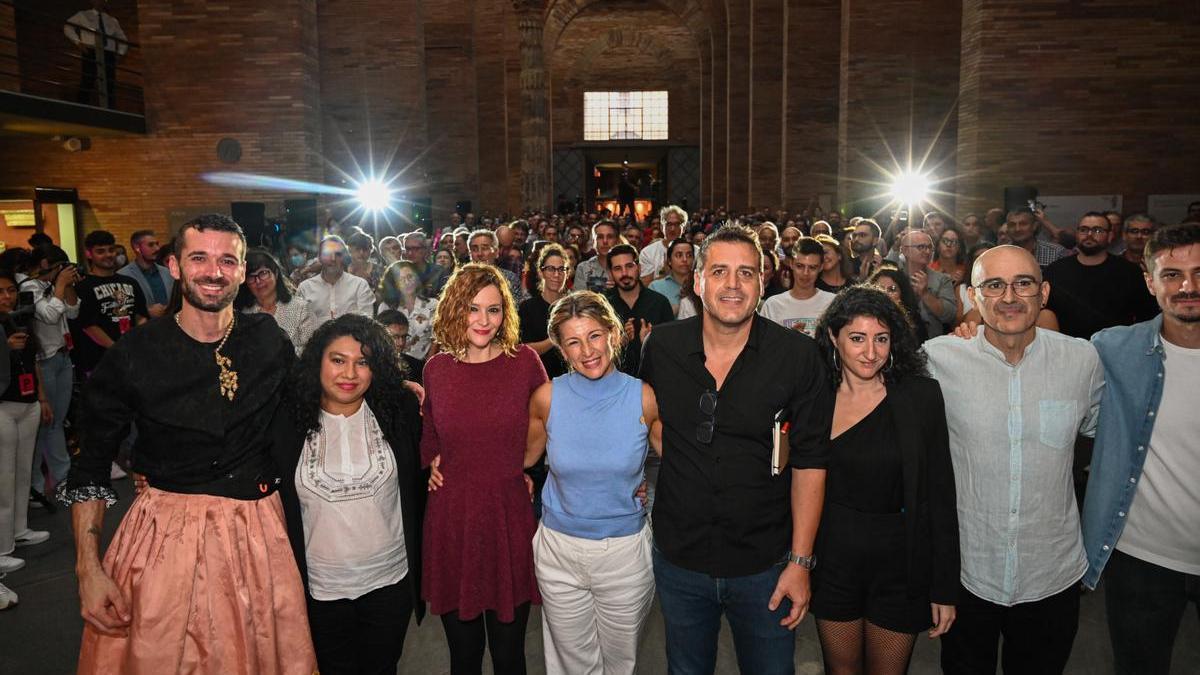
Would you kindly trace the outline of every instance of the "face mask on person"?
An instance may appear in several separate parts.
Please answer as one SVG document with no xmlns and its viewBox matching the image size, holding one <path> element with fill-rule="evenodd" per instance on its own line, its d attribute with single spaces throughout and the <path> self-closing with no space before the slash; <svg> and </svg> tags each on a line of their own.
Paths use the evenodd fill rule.
<svg viewBox="0 0 1200 675">
<path fill-rule="evenodd" d="M 291 265 L 295 268 L 301 267 L 305 262 L 305 257 L 301 254 L 293 254 L 290 258 Z"/>
</svg>

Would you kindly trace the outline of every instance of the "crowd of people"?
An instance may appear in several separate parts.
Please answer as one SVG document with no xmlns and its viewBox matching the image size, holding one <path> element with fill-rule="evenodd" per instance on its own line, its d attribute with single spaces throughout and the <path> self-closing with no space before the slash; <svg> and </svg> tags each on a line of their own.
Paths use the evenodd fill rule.
<svg viewBox="0 0 1200 675">
<path fill-rule="evenodd" d="M 49 240 L 0 255 L 0 306 L 11 374 L 0 402 L 0 574 L 22 567 L 12 549 L 44 542 L 49 534 L 28 529 L 27 505 L 71 504 L 84 631 L 79 672 L 233 672 L 394 673 L 411 619 L 440 616 L 454 673 L 479 673 L 487 651 L 496 673 L 525 673 L 525 633 L 531 605 L 541 605 L 545 666 L 553 673 L 631 673 L 637 669 L 638 641 L 656 594 L 661 604 L 670 672 L 713 673 L 722 615 L 728 620 L 742 673 L 792 673 L 796 625 L 813 613 L 828 673 L 904 673 L 920 632 L 940 640 L 943 672 L 1063 672 L 1077 631 L 1080 592 L 1102 578 L 1117 672 L 1167 673 L 1181 614 L 1200 578 L 1198 425 L 1189 394 L 1200 373 L 1200 222 L 1163 226 L 1144 215 L 1089 212 L 1067 229 L 1031 209 L 879 221 L 817 210 L 740 213 L 667 207 L 643 223 L 628 215 L 531 213 L 517 219 L 452 215 L 444 228 L 381 237 L 349 225 L 330 228 L 312 247 L 249 248 L 237 223 L 217 214 L 189 221 L 165 247 L 150 230 L 133 233 L 129 264 L 118 266 L 115 237 L 101 230 L 88 233 L 86 272 Z M 126 469 L 134 472 L 139 494 L 101 556 L 100 527 Z M 17 600 L 0 585 L 0 609 Z"/>
</svg>

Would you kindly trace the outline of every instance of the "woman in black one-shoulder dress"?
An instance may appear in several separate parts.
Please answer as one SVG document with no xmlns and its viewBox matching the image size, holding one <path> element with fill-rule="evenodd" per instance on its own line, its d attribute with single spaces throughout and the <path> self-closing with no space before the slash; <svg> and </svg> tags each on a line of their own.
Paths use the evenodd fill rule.
<svg viewBox="0 0 1200 675">
<path fill-rule="evenodd" d="M 905 311 L 878 288 L 857 285 L 841 292 L 818 322 L 817 339 L 830 362 L 836 397 L 824 508 L 817 541 L 818 566 L 814 572 L 812 610 L 816 618 L 827 673 L 905 674 L 918 633 L 930 627 L 931 638 L 944 634 L 954 621 L 959 572 L 957 512 L 943 401 L 938 384 L 927 376 L 924 359 Z"/>
</svg>

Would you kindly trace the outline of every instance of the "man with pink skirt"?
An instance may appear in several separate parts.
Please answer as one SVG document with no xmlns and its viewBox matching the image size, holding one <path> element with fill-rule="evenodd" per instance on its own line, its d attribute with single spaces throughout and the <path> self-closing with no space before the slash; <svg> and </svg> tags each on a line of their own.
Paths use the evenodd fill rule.
<svg viewBox="0 0 1200 675">
<path fill-rule="evenodd" d="M 225 216 L 211 215 L 192 220 L 181 228 L 169 269 L 183 292 L 182 308 L 137 328 L 109 349 L 84 388 L 82 446 L 57 497 L 72 507 L 81 611 L 85 622 L 78 673 L 280 673 L 309 675 L 316 670 L 300 577 L 287 538 L 267 433 L 295 350 L 270 315 L 234 315 L 231 303 L 245 276 L 245 240 L 240 226 Z M 133 454 L 133 470 L 146 476 L 148 486 L 132 503 L 101 562 L 99 551 L 103 514 L 117 498 L 109 483 L 109 467 L 132 422 L 139 432 Z"/>
</svg>

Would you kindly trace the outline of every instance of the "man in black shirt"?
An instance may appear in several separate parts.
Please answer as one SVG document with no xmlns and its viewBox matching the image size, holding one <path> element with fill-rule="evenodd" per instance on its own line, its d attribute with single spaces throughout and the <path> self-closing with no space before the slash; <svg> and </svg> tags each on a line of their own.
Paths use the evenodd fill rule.
<svg viewBox="0 0 1200 675">
<path fill-rule="evenodd" d="M 1050 285 L 1050 295 L 1047 305 L 1057 316 L 1062 334 L 1087 339 L 1102 329 L 1118 325 L 1129 325 L 1150 319 L 1159 311 L 1152 295 L 1148 294 L 1141 269 L 1123 258 L 1109 253 L 1111 223 L 1102 213 L 1090 212 L 1081 217 L 1076 230 L 1078 254 L 1055 261 L 1044 270 L 1044 278 Z"/>
<path fill-rule="evenodd" d="M 608 270 L 615 285 L 604 293 L 624 326 L 626 341 L 619 359 L 618 368 L 623 372 L 633 375 L 638 374 L 642 343 L 654 326 L 675 320 L 669 299 L 663 295 L 644 286 L 639 276 L 639 252 L 630 244 L 619 244 L 611 249 L 607 258 Z"/>
<path fill-rule="evenodd" d="M 287 535 L 271 454 L 271 427 L 295 348 L 269 315 L 234 315 L 232 301 L 245 277 L 245 240 L 240 227 L 228 217 L 212 214 L 184 224 L 169 266 L 183 293 L 182 310 L 156 319 L 125 337 L 106 352 L 83 391 L 83 438 L 67 480 L 58 486 L 58 499 L 72 506 L 81 610 L 85 623 L 78 669 L 79 673 L 174 672 L 197 654 L 205 654 L 204 672 L 313 673 L 316 664 L 306 618 L 304 590 Z M 135 420 L 139 429 L 133 468 L 150 484 L 130 506 L 101 563 L 100 538 L 105 508 L 116 501 L 108 469 L 127 426 Z"/>
<path fill-rule="evenodd" d="M 74 323 L 78 333 L 75 341 L 77 348 L 71 352 L 78 370 L 85 378 L 94 370 L 107 350 L 134 327 L 147 321 L 148 315 L 146 300 L 140 285 L 135 279 L 116 272 L 116 240 L 108 231 L 98 230 L 88 234 L 84 240 L 89 264 L 89 274 L 75 284 L 75 289 L 79 299 L 79 314 Z"/>
<path fill-rule="evenodd" d="M 654 569 L 666 630 L 666 649 L 670 672 L 713 673 L 721 614 L 727 614 L 742 673 L 792 673 L 795 641 L 792 631 L 806 615 L 810 594 L 813 543 L 821 513 L 833 401 L 824 364 L 813 339 L 756 315 L 755 309 L 762 290 L 762 253 L 754 233 L 742 226 L 725 226 L 702 242 L 695 279 L 704 306 L 701 315 L 655 328 L 644 345 L 640 376 L 655 389 L 663 426 L 664 451 L 653 512 L 655 535 Z M 772 468 L 775 423 L 779 424 L 790 455 L 776 476 Z"/>
</svg>

